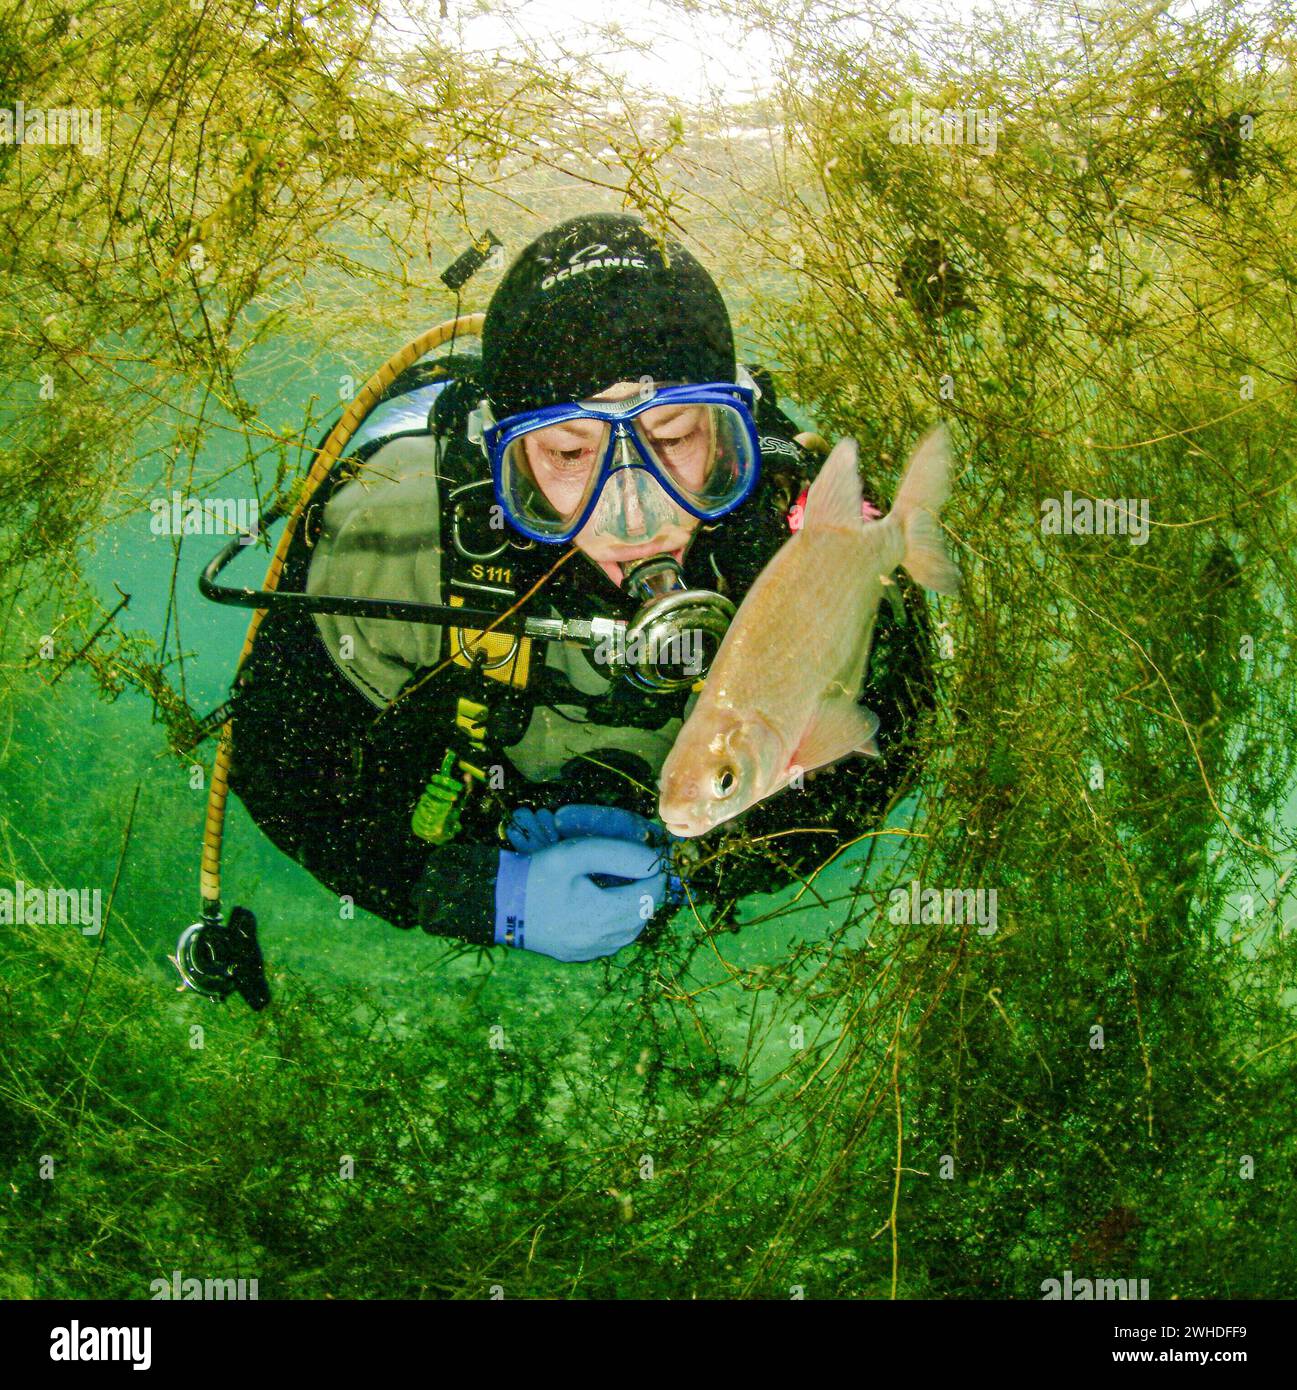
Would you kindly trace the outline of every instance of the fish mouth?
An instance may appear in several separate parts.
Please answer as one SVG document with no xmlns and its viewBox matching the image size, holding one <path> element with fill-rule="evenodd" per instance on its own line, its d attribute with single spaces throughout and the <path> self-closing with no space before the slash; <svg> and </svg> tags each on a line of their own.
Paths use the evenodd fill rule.
<svg viewBox="0 0 1297 1390">
<path fill-rule="evenodd" d="M 664 818 L 662 822 L 671 834 L 684 838 L 694 838 L 702 835 L 712 828 L 712 823 L 705 818 L 694 817 L 676 818 Z"/>
</svg>

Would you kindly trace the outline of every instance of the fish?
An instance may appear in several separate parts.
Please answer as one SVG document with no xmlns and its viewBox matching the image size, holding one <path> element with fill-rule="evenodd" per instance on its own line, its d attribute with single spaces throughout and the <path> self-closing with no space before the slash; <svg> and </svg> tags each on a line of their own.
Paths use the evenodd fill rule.
<svg viewBox="0 0 1297 1390">
<path fill-rule="evenodd" d="M 856 753 L 878 757 L 878 716 L 860 703 L 879 605 L 898 565 L 922 586 L 947 595 L 959 592 L 960 573 L 950 557 L 937 513 L 950 496 L 950 446 L 947 428 L 940 424 L 920 439 L 907 463 L 890 511 L 880 519 L 863 519 L 857 441 L 846 436 L 833 448 L 808 492 L 800 526 L 763 568 L 735 613 L 698 696 L 659 772 L 659 817 L 670 833 L 683 839 L 701 836 L 800 779 L 801 775 Z"/>
</svg>

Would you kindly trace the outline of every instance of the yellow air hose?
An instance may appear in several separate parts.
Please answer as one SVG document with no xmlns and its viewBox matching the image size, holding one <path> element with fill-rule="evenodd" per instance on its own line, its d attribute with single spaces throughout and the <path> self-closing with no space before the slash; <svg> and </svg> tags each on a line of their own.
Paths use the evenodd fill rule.
<svg viewBox="0 0 1297 1390">
<path fill-rule="evenodd" d="M 276 548 L 262 587 L 267 590 L 276 590 L 296 529 L 310 500 L 331 471 L 360 424 L 395 379 L 420 358 L 453 337 L 480 336 L 485 314 L 462 315 L 429 329 L 396 353 L 369 379 L 341 417 L 318 452 Z M 232 748 L 232 719 L 222 725 L 209 789 L 200 874 L 204 920 L 220 919 L 221 857 Z M 236 666 L 236 676 L 247 658 L 267 609 L 255 610 Z"/>
</svg>

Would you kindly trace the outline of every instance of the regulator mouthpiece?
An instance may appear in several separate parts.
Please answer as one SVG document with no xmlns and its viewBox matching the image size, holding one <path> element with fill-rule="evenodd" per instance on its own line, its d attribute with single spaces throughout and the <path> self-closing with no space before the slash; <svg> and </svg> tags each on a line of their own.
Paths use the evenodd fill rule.
<svg viewBox="0 0 1297 1390">
<path fill-rule="evenodd" d="M 670 555 L 650 557 L 626 566 L 624 589 L 643 604 L 625 629 L 624 671 L 632 683 L 653 692 L 673 691 L 690 687 L 705 677 L 736 611 L 732 601 L 713 591 L 686 588 L 678 562 Z"/>
</svg>

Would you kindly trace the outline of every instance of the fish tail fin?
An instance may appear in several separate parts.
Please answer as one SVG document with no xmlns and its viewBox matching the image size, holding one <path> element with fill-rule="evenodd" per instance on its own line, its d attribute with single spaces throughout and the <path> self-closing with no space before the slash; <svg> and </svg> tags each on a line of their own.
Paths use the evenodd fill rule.
<svg viewBox="0 0 1297 1390">
<path fill-rule="evenodd" d="M 948 554 L 944 534 L 937 519 L 937 513 L 950 496 L 949 470 L 950 460 L 949 435 L 944 425 L 938 425 L 921 440 L 910 457 L 895 496 L 891 514 L 899 524 L 904 538 L 905 550 L 900 563 L 918 583 L 937 592 L 955 594 L 960 587 L 960 574 Z"/>
</svg>

